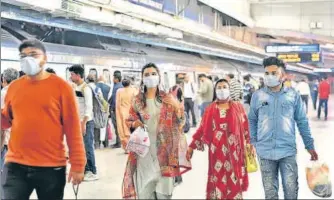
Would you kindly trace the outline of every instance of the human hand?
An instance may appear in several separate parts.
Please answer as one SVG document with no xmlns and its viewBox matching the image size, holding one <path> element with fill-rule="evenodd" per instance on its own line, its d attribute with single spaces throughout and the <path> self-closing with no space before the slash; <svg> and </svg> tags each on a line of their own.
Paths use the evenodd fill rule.
<svg viewBox="0 0 334 200">
<path fill-rule="evenodd" d="M 136 129 L 136 128 L 140 127 L 144 127 L 144 124 L 139 120 L 137 120 L 132 123 L 132 128 Z"/>
<path fill-rule="evenodd" d="M 190 146 L 187 151 L 186 158 L 189 162 L 190 161 L 193 155 L 193 150 Z"/>
<path fill-rule="evenodd" d="M 72 182 L 73 185 L 77 185 L 81 183 L 83 181 L 84 177 L 84 173 L 82 172 L 73 172 L 71 169 L 68 176 L 68 183 Z"/>
<path fill-rule="evenodd" d="M 86 123 L 87 122 L 83 121 L 81 123 L 81 128 L 83 136 L 85 136 L 86 132 Z"/>
<path fill-rule="evenodd" d="M 172 95 L 168 95 L 164 98 L 164 102 L 171 105 L 175 110 L 179 110 L 180 106 L 180 103 L 176 100 L 178 99 L 174 98 Z"/>
<path fill-rule="evenodd" d="M 248 151 L 252 154 L 250 155 L 254 155 L 252 156 L 256 155 L 256 151 L 254 146 L 251 144 L 247 144 Z"/>
<path fill-rule="evenodd" d="M 318 155 L 315 150 L 308 150 L 308 151 L 311 156 L 311 160 L 313 161 L 317 161 L 318 159 Z"/>
</svg>

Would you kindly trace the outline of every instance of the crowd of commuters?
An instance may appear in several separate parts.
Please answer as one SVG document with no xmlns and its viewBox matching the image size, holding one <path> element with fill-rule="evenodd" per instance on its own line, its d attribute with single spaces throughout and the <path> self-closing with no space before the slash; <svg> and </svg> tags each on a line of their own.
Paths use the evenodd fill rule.
<svg viewBox="0 0 334 200">
<path fill-rule="evenodd" d="M 227 74 L 223 80 L 200 74 L 198 86 L 186 73 L 177 74 L 176 83 L 169 92 L 161 90 L 161 74 L 158 67 L 153 62 L 142 67 L 140 87 L 136 89 L 133 79 L 122 76 L 121 71 L 113 71 L 113 86 L 107 84 L 102 76 L 98 77 L 93 73 L 86 74 L 83 65 L 74 65 L 69 68 L 72 85 L 56 75 L 55 71 L 50 68 L 44 69 L 47 62 L 45 46 L 37 40 L 25 40 L 19 47 L 22 73 L 10 67 L 1 74 L 2 85 L 1 96 L 1 193 L 3 199 L 28 199 L 34 189 L 39 199 L 63 199 L 66 181 L 67 151 L 71 166 L 68 172 L 69 180 L 74 185 L 78 185 L 83 181 L 95 181 L 99 179 L 95 157 L 95 149 L 109 147 L 108 132 L 111 119 L 117 142 L 110 148 L 122 148 L 128 157 L 125 169 L 122 191 L 125 199 L 133 198 L 146 199 L 171 199 L 176 183 L 182 182 L 181 175 L 191 169 L 191 160 L 195 149 L 203 151 L 207 145 L 209 163 L 206 193 L 208 199 L 243 199 L 243 194 L 250 186 L 245 155 L 246 149 L 250 149 L 252 154 L 258 156 L 266 199 L 278 199 L 279 180 L 278 172 L 280 171 L 285 199 L 298 199 L 298 173 L 295 123 L 298 128 L 306 149 L 314 160 L 318 159 L 307 116 L 309 96 L 312 98 L 313 108 L 317 109 L 317 98 L 319 98 L 318 116 L 320 120 L 322 107 L 325 111 L 325 121 L 328 116 L 328 100 L 330 92 L 330 85 L 324 76 L 319 84 L 316 79 L 308 85 L 307 80 L 301 80 L 294 89 L 286 78 L 285 64 L 274 56 L 263 60 L 264 76 L 257 81 L 250 75 L 244 76 L 241 84 L 236 74 Z M 145 125 L 150 141 L 149 152 L 143 158 L 126 149 L 132 131 Z M 195 132 L 189 146 L 182 147 L 185 127 L 191 123 Z M 200 116 L 196 115 L 195 106 L 196 101 L 200 106 Z M 185 156 L 180 155 L 182 149 Z"/>
</svg>

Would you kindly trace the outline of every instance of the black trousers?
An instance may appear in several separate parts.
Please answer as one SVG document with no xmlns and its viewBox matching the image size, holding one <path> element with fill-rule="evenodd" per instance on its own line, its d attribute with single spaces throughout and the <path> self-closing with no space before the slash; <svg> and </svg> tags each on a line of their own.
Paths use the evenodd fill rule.
<svg viewBox="0 0 334 200">
<path fill-rule="evenodd" d="M 116 142 L 115 146 L 119 146 L 121 145 L 120 140 L 119 134 L 117 128 L 116 114 L 115 111 L 112 111 L 111 114 L 111 118 L 115 131 L 116 138 Z"/>
<path fill-rule="evenodd" d="M 1 189 L 2 199 L 28 200 L 34 189 L 35 189 L 39 200 L 58 200 L 63 199 L 64 193 L 64 189 L 66 182 L 66 166 L 56 167 L 37 167 L 27 166 L 15 163 L 6 163 L 4 167 L 3 171 L 1 175 Z"/>
<path fill-rule="evenodd" d="M 305 104 L 306 108 L 306 113 L 308 113 L 308 100 L 309 96 L 307 95 L 301 95 L 302 100 Z"/>
<path fill-rule="evenodd" d="M 191 112 L 192 120 L 193 125 L 196 125 L 197 124 L 196 119 L 195 113 L 194 110 L 194 100 L 193 102 L 192 98 L 185 98 L 184 100 L 185 112 L 186 112 L 189 117 L 190 115 L 189 116 L 189 111 Z"/>
<path fill-rule="evenodd" d="M 96 149 L 100 147 L 100 129 L 94 128 L 94 145 Z M 105 148 L 109 146 L 108 135 L 107 133 L 104 141 L 102 141 L 102 143 Z"/>
</svg>

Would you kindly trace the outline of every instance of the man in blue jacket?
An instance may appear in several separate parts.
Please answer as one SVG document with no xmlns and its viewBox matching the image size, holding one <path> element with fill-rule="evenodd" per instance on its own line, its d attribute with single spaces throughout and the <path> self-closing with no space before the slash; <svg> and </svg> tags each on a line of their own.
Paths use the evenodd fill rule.
<svg viewBox="0 0 334 200">
<path fill-rule="evenodd" d="M 311 160 L 317 160 L 318 156 L 315 150 L 313 138 L 312 138 L 308 121 L 301 97 L 294 89 L 284 87 L 282 83 L 285 75 L 285 66 L 283 62 L 275 57 L 264 58 L 263 64 L 265 71 L 264 81 L 266 86 L 253 94 L 251 101 L 249 116 L 249 120 L 251 136 L 251 142 L 256 148 L 259 160 L 262 176 L 263 185 L 266 199 L 279 199 L 278 194 L 279 187 L 278 172 L 281 174 L 285 199 L 298 199 L 298 168 L 296 160 L 297 149 L 296 146 L 295 123 L 296 123 L 304 143 L 305 147 L 311 155 Z"/>
<path fill-rule="evenodd" d="M 115 130 L 116 138 L 116 143 L 111 147 L 114 148 L 120 148 L 121 146 L 119 135 L 119 134 L 117 130 L 116 109 L 116 96 L 118 89 L 123 88 L 122 81 L 122 79 L 121 72 L 117 70 L 115 71 L 114 72 L 113 77 L 114 87 L 113 85 L 112 95 L 110 101 L 110 110 L 112 122 Z"/>
</svg>

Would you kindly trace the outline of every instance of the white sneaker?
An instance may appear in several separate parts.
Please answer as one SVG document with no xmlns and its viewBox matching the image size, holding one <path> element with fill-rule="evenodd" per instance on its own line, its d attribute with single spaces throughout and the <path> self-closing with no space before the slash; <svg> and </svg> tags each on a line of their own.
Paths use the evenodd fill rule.
<svg viewBox="0 0 334 200">
<path fill-rule="evenodd" d="M 98 180 L 98 179 L 97 175 L 92 173 L 93 172 L 88 171 L 85 175 L 84 177 L 84 181 L 93 181 Z"/>
</svg>

